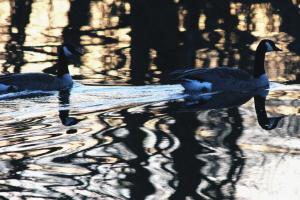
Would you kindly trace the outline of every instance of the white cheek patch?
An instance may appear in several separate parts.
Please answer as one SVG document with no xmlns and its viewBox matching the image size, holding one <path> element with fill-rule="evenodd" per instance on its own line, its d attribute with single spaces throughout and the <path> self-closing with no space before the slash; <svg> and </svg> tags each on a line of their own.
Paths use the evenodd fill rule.
<svg viewBox="0 0 300 200">
<path fill-rule="evenodd" d="M 267 42 L 265 43 L 267 50 L 267 52 L 272 51 L 274 50 L 272 46 L 269 42 Z"/>
<path fill-rule="evenodd" d="M 64 52 L 67 57 L 69 57 L 73 55 L 74 54 L 70 52 L 68 48 L 64 46 L 63 49 Z"/>
</svg>

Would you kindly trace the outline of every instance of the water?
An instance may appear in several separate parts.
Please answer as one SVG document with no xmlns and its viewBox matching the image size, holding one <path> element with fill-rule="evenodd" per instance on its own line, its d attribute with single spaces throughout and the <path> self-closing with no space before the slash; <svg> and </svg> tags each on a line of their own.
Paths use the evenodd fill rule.
<svg viewBox="0 0 300 200">
<path fill-rule="evenodd" d="M 56 61 L 56 47 L 64 41 L 83 47 L 85 51 L 79 67 L 71 66 L 70 71 L 76 83 L 71 91 L 54 92 L 26 91 L 13 94 L 0 94 L 0 199 L 131 199 L 135 200 L 194 199 L 299 199 L 300 157 L 300 114 L 299 50 L 298 1 L 281 3 L 270 1 L 262 3 L 246 3 L 210 1 L 179 1 L 175 4 L 166 1 L 144 2 L 138 3 L 114 0 L 108 1 L 70 1 L 66 0 L 42 1 L 17 1 L 1 0 L 0 5 L 0 68 L 2 73 L 53 71 Z M 224 65 L 238 67 L 251 72 L 255 47 L 262 38 L 271 38 L 284 50 L 280 53 L 269 53 L 266 57 L 266 68 L 272 82 L 270 89 L 253 93 L 219 93 L 188 96 L 180 85 L 169 85 L 165 78 L 168 72 L 182 66 L 213 67 Z M 273 119 L 277 120 L 272 128 Z"/>
</svg>

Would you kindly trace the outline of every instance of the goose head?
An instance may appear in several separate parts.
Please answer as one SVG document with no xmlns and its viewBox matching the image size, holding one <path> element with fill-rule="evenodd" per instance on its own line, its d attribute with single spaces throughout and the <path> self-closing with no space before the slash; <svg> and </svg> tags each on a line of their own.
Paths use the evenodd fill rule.
<svg viewBox="0 0 300 200">
<path fill-rule="evenodd" d="M 268 85 L 268 80 L 266 80 L 265 76 L 261 76 L 266 74 L 264 67 L 265 55 L 265 53 L 275 51 L 281 51 L 281 49 L 277 47 L 273 41 L 268 39 L 263 39 L 265 40 L 261 40 L 256 50 L 255 61 L 253 75 L 256 78 L 262 78 L 262 81 L 264 85 Z"/>
<path fill-rule="evenodd" d="M 260 49 L 264 51 L 265 52 L 280 51 L 282 50 L 276 46 L 274 42 L 274 41 L 267 39 L 263 39 L 265 40 L 261 40 L 257 48 L 258 50 Z"/>
<path fill-rule="evenodd" d="M 272 117 L 268 118 L 268 121 L 264 121 L 260 123 L 260 125 L 263 129 L 267 130 L 271 130 L 277 127 L 278 123 L 282 120 L 281 119 L 285 118 L 282 116 L 278 116 L 280 117 Z"/>
<path fill-rule="evenodd" d="M 59 110 L 59 117 L 61 121 L 61 123 L 65 126 L 70 126 L 75 125 L 81 121 L 83 119 L 78 119 L 74 117 L 69 117 L 69 110 Z"/>
<path fill-rule="evenodd" d="M 60 53 L 58 54 L 63 54 L 63 56 L 64 56 L 71 62 L 75 63 L 79 61 L 80 56 L 82 56 L 84 52 L 82 51 L 84 50 L 71 44 L 66 43 L 62 45 L 60 46 L 62 47 L 58 47 L 62 50 L 57 51 Z"/>
<path fill-rule="evenodd" d="M 72 63 L 72 64 L 76 65 L 80 64 L 80 56 L 84 53 L 82 49 L 74 46 L 75 45 L 65 43 L 65 44 L 60 45 L 58 48 L 58 57 L 57 76 L 60 77 L 61 77 L 66 74 L 69 74 L 68 65 L 68 64 Z"/>
</svg>

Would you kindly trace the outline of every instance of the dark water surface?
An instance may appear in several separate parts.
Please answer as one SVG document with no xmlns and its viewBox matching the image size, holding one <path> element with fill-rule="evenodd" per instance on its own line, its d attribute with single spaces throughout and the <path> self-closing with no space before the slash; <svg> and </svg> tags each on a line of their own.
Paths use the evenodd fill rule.
<svg viewBox="0 0 300 200">
<path fill-rule="evenodd" d="M 0 95 L 0 199 L 119 199 L 146 200 L 222 199 L 261 200 L 272 199 L 300 199 L 300 176 L 300 67 L 300 12 L 298 0 L 274 1 L 252 1 L 248 3 L 214 0 L 181 1 L 143 0 L 138 1 L 98 0 L 71 1 L 67 0 L 0 0 L 0 73 L 51 72 L 55 71 L 56 47 L 65 41 L 86 49 L 79 67 L 71 66 L 70 71 L 76 82 L 71 92 L 24 92 Z M 207 67 L 228 66 L 239 67 L 251 73 L 254 59 L 254 51 L 259 41 L 264 38 L 272 39 L 284 50 L 279 53 L 269 53 L 266 57 L 266 69 L 272 82 L 270 90 L 253 93 L 209 94 L 187 97 L 180 85 L 169 85 L 166 81 L 166 75 L 174 69 L 185 66 Z"/>
</svg>

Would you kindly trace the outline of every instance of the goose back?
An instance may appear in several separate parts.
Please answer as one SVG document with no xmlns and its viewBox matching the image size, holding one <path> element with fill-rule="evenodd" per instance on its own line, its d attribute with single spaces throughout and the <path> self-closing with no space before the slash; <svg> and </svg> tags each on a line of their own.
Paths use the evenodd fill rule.
<svg viewBox="0 0 300 200">
<path fill-rule="evenodd" d="M 259 87 L 267 86 L 267 82 L 254 79 L 251 75 L 244 71 L 239 69 L 226 67 L 217 67 L 219 68 L 207 69 L 198 69 L 178 70 L 172 73 L 171 76 L 173 80 L 179 82 L 183 83 L 185 81 L 190 80 L 197 81 L 201 83 L 211 83 L 212 85 L 211 91 L 223 90 L 226 91 L 237 91 L 250 90 Z"/>
<path fill-rule="evenodd" d="M 251 80 L 253 78 L 248 73 L 242 70 L 234 68 L 224 67 L 219 67 L 215 68 L 195 69 L 182 70 L 178 70 L 172 73 L 171 75 L 176 76 L 172 78 L 175 80 L 192 79 L 203 81 L 212 82 L 217 80 L 230 79 L 235 79 L 247 81 Z"/>
<path fill-rule="evenodd" d="M 68 81 L 63 81 L 63 79 L 58 77 L 47 74 L 39 73 L 26 73 L 22 74 L 12 74 L 0 76 L 0 83 L 3 84 L 16 86 L 19 90 L 49 90 L 47 91 L 56 90 L 60 90 L 69 88 L 72 86 L 72 82 Z"/>
</svg>

